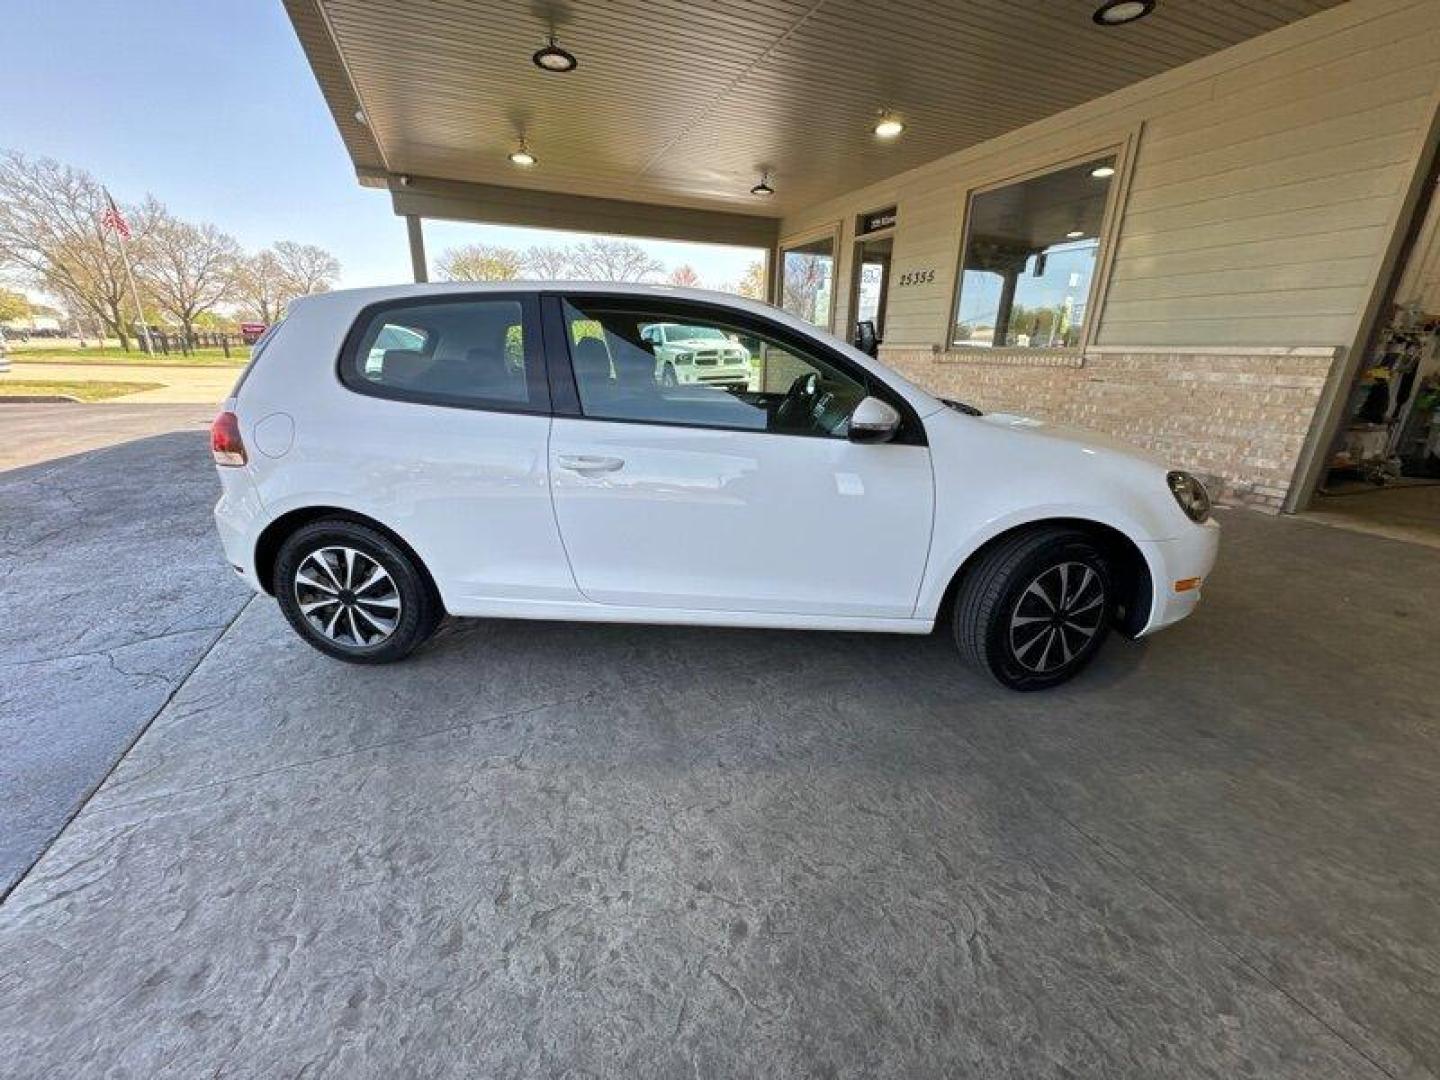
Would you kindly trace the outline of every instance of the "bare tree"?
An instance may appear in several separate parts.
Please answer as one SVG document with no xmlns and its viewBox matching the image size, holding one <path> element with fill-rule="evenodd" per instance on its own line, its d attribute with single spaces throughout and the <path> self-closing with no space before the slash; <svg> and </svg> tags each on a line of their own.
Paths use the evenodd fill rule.
<svg viewBox="0 0 1440 1080">
<path fill-rule="evenodd" d="M 263 323 L 272 324 L 280 319 L 290 295 L 287 276 L 273 250 L 268 249 L 242 259 L 235 278 L 234 297 L 239 300 L 246 314 Z"/>
<path fill-rule="evenodd" d="M 241 259 L 241 251 L 237 241 L 210 224 L 197 225 L 177 219 L 157 203 L 143 267 L 147 292 L 159 309 L 181 324 L 187 339 L 193 336 L 197 317 L 213 308 L 233 293 Z"/>
<path fill-rule="evenodd" d="M 436 260 L 435 267 L 437 276 L 444 281 L 503 281 L 514 280 L 520 276 L 522 267 L 522 257 L 510 248 L 480 244 L 470 244 L 445 250 Z"/>
<path fill-rule="evenodd" d="M 683 264 L 670 272 L 666 279 L 667 283 L 676 286 L 698 288 L 701 284 L 701 279 L 693 267 L 688 264 Z"/>
<path fill-rule="evenodd" d="M 785 255 L 783 281 L 783 308 L 813 324 L 823 322 L 819 312 L 821 295 L 828 289 L 831 270 L 831 261 L 828 257 L 804 253 L 790 252 Z"/>
<path fill-rule="evenodd" d="M 318 246 L 298 243 L 291 241 L 280 241 L 273 245 L 274 254 L 288 282 L 288 289 L 291 298 L 325 292 L 333 289 L 341 271 L 340 263 L 333 255 Z"/>
<path fill-rule="evenodd" d="M 340 264 L 334 256 L 320 247 L 281 240 L 270 247 L 242 260 L 235 278 L 234 294 L 248 314 L 269 325 L 281 319 L 289 303 L 297 298 L 331 290 L 340 273 Z"/>
<path fill-rule="evenodd" d="M 31 284 L 65 300 L 68 305 L 88 313 L 118 336 L 123 348 L 129 350 L 130 340 L 125 311 L 131 303 L 118 237 L 101 225 L 106 206 L 102 186 L 87 172 L 45 158 L 30 160 L 15 151 L 0 155 L 0 262 L 22 275 Z M 124 210 L 131 232 L 131 248 L 137 260 L 143 259 L 152 222 L 150 205 Z"/>
<path fill-rule="evenodd" d="M 584 242 L 574 247 L 571 252 L 572 266 L 578 277 L 590 280 L 620 282 L 638 282 L 663 271 L 663 264 L 633 242 L 600 238 Z"/>
<path fill-rule="evenodd" d="M 523 271 L 527 277 L 539 280 L 561 280 L 572 276 L 572 252 L 568 248 L 549 245 L 529 247 L 522 256 Z"/>
</svg>

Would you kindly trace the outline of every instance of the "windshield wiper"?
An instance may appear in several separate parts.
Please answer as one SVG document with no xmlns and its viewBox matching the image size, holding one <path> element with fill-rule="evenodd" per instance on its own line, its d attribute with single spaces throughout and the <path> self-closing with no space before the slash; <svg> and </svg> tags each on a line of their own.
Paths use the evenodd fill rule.
<svg viewBox="0 0 1440 1080">
<path fill-rule="evenodd" d="M 945 398 L 941 398 L 942 403 L 946 406 L 954 410 L 970 416 L 978 417 L 984 415 L 982 410 L 961 401 Z"/>
</svg>

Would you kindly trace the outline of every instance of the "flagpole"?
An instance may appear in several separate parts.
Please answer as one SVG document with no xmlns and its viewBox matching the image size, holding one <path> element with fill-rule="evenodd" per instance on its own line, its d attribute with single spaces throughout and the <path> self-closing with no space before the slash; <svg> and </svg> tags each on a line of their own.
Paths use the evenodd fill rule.
<svg viewBox="0 0 1440 1080">
<path fill-rule="evenodd" d="M 129 258 L 125 230 L 118 227 L 115 231 L 119 245 L 125 272 L 140 323 L 145 352 L 148 356 L 153 356 L 153 348 L 147 322 L 144 317 L 143 308 L 133 275 Z M 102 188 L 108 204 L 118 214 L 118 209 L 107 188 Z"/>
</svg>

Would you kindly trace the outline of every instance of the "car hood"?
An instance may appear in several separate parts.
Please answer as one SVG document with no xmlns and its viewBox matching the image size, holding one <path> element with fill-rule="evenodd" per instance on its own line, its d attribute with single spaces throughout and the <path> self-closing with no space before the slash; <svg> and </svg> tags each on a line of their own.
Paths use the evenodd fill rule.
<svg viewBox="0 0 1440 1080">
<path fill-rule="evenodd" d="M 1017 434 L 1040 440 L 1046 440 L 1088 453 L 1113 458 L 1121 458 L 1148 468 L 1167 469 L 1167 463 L 1160 457 L 1123 440 L 1096 431 L 1074 426 L 1054 423 L 1016 414 L 1002 413 L 986 413 L 974 418 L 979 422 Z"/>
</svg>

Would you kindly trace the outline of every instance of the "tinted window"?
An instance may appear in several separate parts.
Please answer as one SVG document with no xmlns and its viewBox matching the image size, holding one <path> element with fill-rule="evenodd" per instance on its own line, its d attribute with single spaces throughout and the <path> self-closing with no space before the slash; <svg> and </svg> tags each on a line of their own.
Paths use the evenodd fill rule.
<svg viewBox="0 0 1440 1080">
<path fill-rule="evenodd" d="M 606 301 L 565 302 L 574 372 L 583 414 L 597 418 L 821 436 L 845 437 L 851 412 L 868 391 L 863 383 L 819 356 L 746 328 L 721 321 L 669 320 L 662 311 L 640 310 Z M 657 323 L 665 327 L 663 342 L 654 332 Z"/>
<path fill-rule="evenodd" d="M 533 390 L 536 379 L 528 366 L 522 302 L 509 299 L 471 299 L 386 307 L 371 315 L 344 359 L 342 374 L 348 385 L 387 396 L 500 408 L 526 408 L 535 405 Z"/>
</svg>

